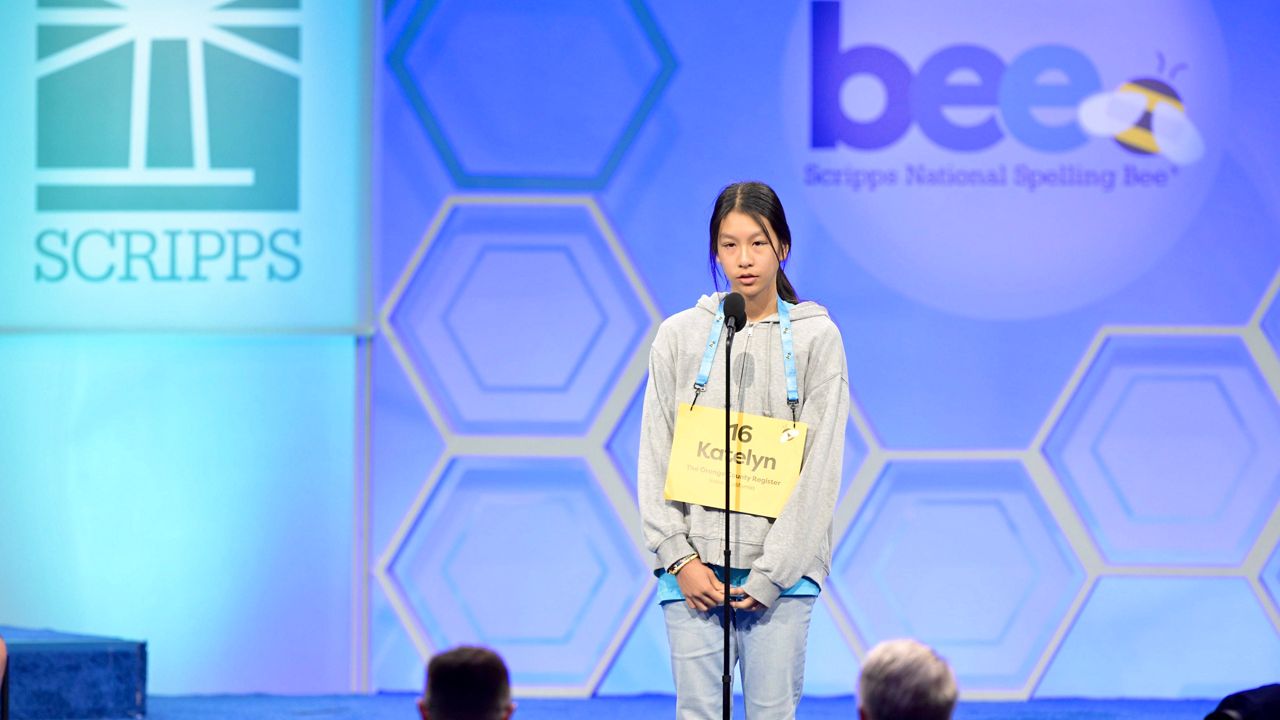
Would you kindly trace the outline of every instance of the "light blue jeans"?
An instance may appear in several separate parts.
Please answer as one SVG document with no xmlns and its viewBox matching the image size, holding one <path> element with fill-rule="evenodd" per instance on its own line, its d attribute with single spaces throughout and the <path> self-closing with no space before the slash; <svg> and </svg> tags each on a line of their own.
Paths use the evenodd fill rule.
<svg viewBox="0 0 1280 720">
<path fill-rule="evenodd" d="M 747 720 L 793 719 L 802 693 L 808 628 L 815 597 L 784 597 L 765 610 L 753 612 L 735 611 L 736 622 L 730 633 L 730 668 L 740 663 Z M 720 611 L 702 612 L 691 609 L 683 602 L 667 602 L 663 606 L 670 646 L 676 691 L 678 720 L 716 720 L 722 717 L 723 635 Z"/>
</svg>

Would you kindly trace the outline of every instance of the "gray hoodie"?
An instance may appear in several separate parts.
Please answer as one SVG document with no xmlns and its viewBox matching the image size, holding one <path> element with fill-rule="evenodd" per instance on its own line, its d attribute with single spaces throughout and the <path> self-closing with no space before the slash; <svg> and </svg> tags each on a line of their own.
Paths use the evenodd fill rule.
<svg viewBox="0 0 1280 720">
<path fill-rule="evenodd" d="M 821 586 L 830 569 L 833 513 L 839 490 L 845 429 L 849 406 L 847 367 L 841 335 L 824 308 L 813 302 L 801 302 L 792 309 L 792 330 L 800 397 L 798 419 L 808 425 L 800 479 L 778 519 L 731 513 L 732 565 L 752 570 L 743 590 L 765 605 L 772 605 L 781 592 L 807 576 Z M 656 573 L 695 551 L 704 562 L 723 566 L 724 516 L 721 510 L 663 499 L 677 404 L 692 402 L 694 384 L 721 295 L 702 297 L 696 306 L 668 318 L 660 325 L 650 353 L 649 378 L 644 400 L 639 461 L 639 503 L 646 545 L 656 554 Z M 775 314 L 736 333 L 732 361 L 732 409 L 789 420 L 779 323 Z M 700 407 L 724 408 L 724 341 L 722 333 L 709 383 L 697 401 Z"/>
</svg>

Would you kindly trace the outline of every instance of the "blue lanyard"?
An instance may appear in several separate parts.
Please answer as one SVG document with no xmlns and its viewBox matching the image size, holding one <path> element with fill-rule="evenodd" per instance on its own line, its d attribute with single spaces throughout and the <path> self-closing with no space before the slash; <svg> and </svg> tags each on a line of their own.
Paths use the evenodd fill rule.
<svg viewBox="0 0 1280 720">
<path fill-rule="evenodd" d="M 787 403 L 791 409 L 794 423 L 799 401 L 797 372 L 794 358 L 790 311 L 793 306 L 779 297 L 778 302 L 778 315 L 781 328 L 781 344 L 787 393 Z M 707 385 L 719 340 L 725 321 L 722 301 L 712 324 L 707 343 L 701 363 L 698 376 L 694 384 L 694 404 Z"/>
</svg>

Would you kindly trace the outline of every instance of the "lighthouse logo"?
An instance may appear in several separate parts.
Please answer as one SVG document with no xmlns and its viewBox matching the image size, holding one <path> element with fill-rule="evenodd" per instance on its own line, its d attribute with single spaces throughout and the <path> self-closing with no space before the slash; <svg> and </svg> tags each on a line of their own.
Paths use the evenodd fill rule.
<svg viewBox="0 0 1280 720">
<path fill-rule="evenodd" d="M 298 210 L 299 114 L 301 65 L 300 0 L 37 0 L 36 204 L 39 211 Z"/>
</svg>

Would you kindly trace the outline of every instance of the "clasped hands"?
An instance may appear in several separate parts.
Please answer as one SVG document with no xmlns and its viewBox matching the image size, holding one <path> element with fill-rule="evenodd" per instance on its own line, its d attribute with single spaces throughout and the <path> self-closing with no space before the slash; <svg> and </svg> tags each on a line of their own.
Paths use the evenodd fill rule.
<svg viewBox="0 0 1280 720">
<path fill-rule="evenodd" d="M 695 558 L 679 569 L 676 575 L 677 582 L 688 606 L 701 612 L 710 611 L 724 604 L 724 584 L 720 582 L 711 568 Z M 731 600 L 730 605 L 737 610 L 750 611 L 764 610 L 766 606 L 747 594 L 740 588 L 730 587 L 729 592 L 730 597 L 739 599 Z"/>
</svg>

